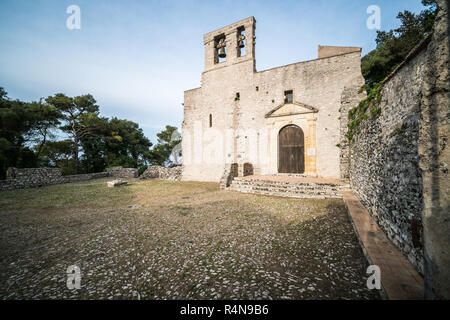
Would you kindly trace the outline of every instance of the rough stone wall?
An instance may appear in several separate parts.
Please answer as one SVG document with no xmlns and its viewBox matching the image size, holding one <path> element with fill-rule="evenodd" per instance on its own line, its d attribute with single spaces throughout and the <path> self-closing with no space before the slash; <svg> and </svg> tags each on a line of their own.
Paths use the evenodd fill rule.
<svg viewBox="0 0 450 320">
<path fill-rule="evenodd" d="M 62 176 L 60 168 L 9 168 L 7 172 L 7 180 L 0 180 L 0 191 L 12 190 L 19 189 L 37 187 L 48 185 L 84 181 L 100 178 L 109 177 L 109 172 L 85 174 Z"/>
<path fill-rule="evenodd" d="M 149 166 L 141 175 L 139 178 L 142 179 L 157 179 L 168 180 L 177 181 L 181 180 L 182 168 L 183 167 L 179 166 L 168 168 L 160 166 Z"/>
<path fill-rule="evenodd" d="M 237 163 L 233 163 L 226 166 L 226 167 L 220 181 L 220 187 L 224 189 L 229 187 L 234 178 L 238 176 L 238 165 Z"/>
<path fill-rule="evenodd" d="M 321 177 L 340 178 L 340 149 L 336 146 L 341 142 L 340 120 L 341 95 L 346 85 L 351 82 L 358 82 L 359 88 L 364 82 L 361 73 L 360 50 L 354 50 L 350 53 L 308 61 L 257 72 L 255 68 L 254 18 L 250 18 L 205 35 L 205 70 L 202 74 L 202 87 L 185 92 L 184 105 L 183 140 L 183 180 L 212 181 L 219 182 L 226 166 L 232 163 L 252 163 L 255 174 L 276 174 L 278 170 L 277 138 L 279 129 L 274 118 L 266 119 L 266 114 L 284 103 L 284 91 L 293 90 L 293 101 L 315 107 L 319 111 L 314 114 L 314 142 L 315 149 L 308 152 L 315 158 L 316 174 Z M 212 45 L 215 34 L 227 34 L 227 61 L 215 64 Z M 235 28 L 244 24 L 248 36 L 248 51 L 245 56 L 236 57 L 235 44 Z M 303 131 L 308 133 L 308 128 L 302 127 Z M 210 128 L 210 114 L 213 122 Z M 306 116 L 303 123 L 308 123 Z M 252 131 L 258 134 L 252 135 Z"/>
<path fill-rule="evenodd" d="M 61 174 L 61 170 L 57 168 L 25 168 L 21 169 L 15 168 L 9 168 L 7 171 L 7 179 L 0 181 L 0 190 L 9 190 L 26 188 L 43 186 L 45 185 L 62 183 L 64 182 Z"/>
<path fill-rule="evenodd" d="M 349 110 L 357 105 L 366 96 L 364 93 L 360 93 L 360 87 L 359 83 L 349 83 L 344 89 L 342 93 L 341 99 L 340 118 L 340 137 L 339 148 L 341 149 L 340 158 L 340 179 L 347 182 L 350 178 L 350 173 L 349 144 L 348 139 L 346 135 L 348 131 L 348 114 Z"/>
<path fill-rule="evenodd" d="M 428 67 L 425 74 L 425 83 L 422 98 L 419 143 L 420 166 L 422 170 L 423 190 L 423 219 L 425 274 L 424 278 L 425 286 L 425 299 L 450 299 L 450 214 L 449 205 L 450 183 L 449 171 L 450 155 L 449 140 L 450 126 L 449 122 L 450 94 L 449 57 L 450 48 L 449 43 L 449 2 L 445 0 L 437 0 L 439 10 L 434 28 L 434 32 L 428 50 L 427 63 Z"/>
<path fill-rule="evenodd" d="M 382 93 L 381 114 L 378 118 L 362 122 L 360 130 L 350 148 L 350 178 L 352 189 L 359 194 L 366 206 L 392 241 L 403 251 L 408 258 L 424 276 L 425 290 L 425 299 L 450 299 L 450 216 L 449 203 L 450 179 L 448 169 L 450 154 L 448 143 L 450 128 L 449 121 L 450 93 L 449 62 L 449 26 L 448 1 L 437 0 L 439 11 L 434 27 L 433 34 L 426 38 L 385 81 Z"/>
<path fill-rule="evenodd" d="M 105 178 L 110 176 L 111 175 L 107 172 L 102 172 L 98 173 L 80 174 L 74 175 L 62 176 L 62 183 L 69 183 L 76 182 L 85 181 L 93 179 Z"/>
<path fill-rule="evenodd" d="M 125 178 L 137 178 L 138 176 L 138 169 L 134 168 L 124 168 L 121 166 L 117 166 L 115 167 L 111 167 L 106 169 L 106 170 L 112 177 Z"/>
<path fill-rule="evenodd" d="M 385 83 L 382 91 L 381 112 L 378 118 L 365 120 L 359 126 L 360 132 L 355 135 L 355 141 L 350 144 L 350 180 L 352 189 L 360 196 L 364 204 L 387 235 L 393 242 L 408 258 L 421 274 L 423 271 L 423 258 L 421 224 L 422 196 L 422 179 L 419 167 L 418 144 L 421 95 L 426 58 L 426 52 L 422 50 L 418 55 L 402 67 L 390 80 Z"/>
</svg>

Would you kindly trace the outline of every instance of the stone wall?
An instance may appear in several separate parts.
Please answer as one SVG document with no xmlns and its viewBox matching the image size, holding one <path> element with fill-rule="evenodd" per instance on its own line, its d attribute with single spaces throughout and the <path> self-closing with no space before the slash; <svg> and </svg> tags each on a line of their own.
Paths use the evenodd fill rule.
<svg viewBox="0 0 450 320">
<path fill-rule="evenodd" d="M 339 148 L 341 149 L 340 158 L 340 179 L 343 181 L 348 182 L 350 178 L 349 173 L 350 168 L 349 149 L 349 144 L 348 139 L 346 135 L 348 131 L 348 116 L 349 110 L 358 104 L 366 95 L 360 91 L 360 86 L 357 82 L 356 84 L 348 84 L 344 89 L 341 96 L 340 121 L 340 137 Z"/>
<path fill-rule="evenodd" d="M 437 0 L 439 9 L 434 28 L 433 33 L 414 49 L 400 66 L 385 80 L 382 92 L 381 113 L 379 117 L 362 122 L 353 142 L 350 147 L 350 180 L 352 188 L 362 199 L 365 205 L 388 236 L 403 252 L 424 277 L 425 299 L 450 299 L 450 217 L 449 204 L 450 180 L 448 166 L 450 162 L 450 153 L 448 145 L 450 128 L 449 121 L 450 92 L 449 59 L 450 55 L 448 1 Z"/>
<path fill-rule="evenodd" d="M 48 185 L 56 184 L 77 182 L 100 178 L 113 177 L 129 179 L 136 178 L 138 177 L 138 169 L 133 168 L 113 167 L 109 167 L 106 172 L 82 174 L 62 176 L 60 168 L 9 168 L 7 171 L 7 180 L 0 180 L 0 191 L 37 187 Z M 181 167 L 166 168 L 157 166 L 153 166 L 148 168 L 141 176 L 141 178 L 157 178 L 169 180 L 181 180 Z"/>
<path fill-rule="evenodd" d="M 46 185 L 53 184 L 63 183 L 64 181 L 59 168 L 25 168 L 21 169 L 15 168 L 9 168 L 6 175 L 7 179 L 0 181 L 0 190 L 10 190 L 26 188 L 34 187 L 38 187 Z"/>
<path fill-rule="evenodd" d="M 104 178 L 111 175 L 107 172 L 72 175 L 62 176 L 60 168 L 9 168 L 7 171 L 7 180 L 0 180 L 0 191 L 12 190 L 19 189 L 37 187 L 48 185 L 84 181 L 93 179 Z"/>
<path fill-rule="evenodd" d="M 437 0 L 439 11 L 437 16 L 431 41 L 428 48 L 427 63 L 427 69 L 424 77 L 425 84 L 422 92 L 421 115 L 419 135 L 419 147 L 420 167 L 422 171 L 423 191 L 423 198 L 424 204 L 422 214 L 423 218 L 425 278 L 425 299 L 450 299 L 450 212 L 449 208 L 450 180 L 449 174 L 450 152 L 449 143 L 450 125 L 449 121 L 450 93 L 449 60 L 450 52 L 449 35 L 450 29 L 448 8 L 449 0 Z"/>
<path fill-rule="evenodd" d="M 168 180 L 177 181 L 181 180 L 182 168 L 183 167 L 179 166 L 168 168 L 160 166 L 149 166 L 141 175 L 139 178 L 142 179 L 157 179 Z"/>
<path fill-rule="evenodd" d="M 111 175 L 107 172 L 102 172 L 98 173 L 80 174 L 74 175 L 62 176 L 62 183 L 69 183 L 76 182 L 85 181 L 93 179 L 105 178 L 110 176 Z"/>
<path fill-rule="evenodd" d="M 220 187 L 223 189 L 228 188 L 231 184 L 234 178 L 238 176 L 239 167 L 237 163 L 233 163 L 226 166 L 223 174 L 220 181 Z"/>
<path fill-rule="evenodd" d="M 381 113 L 378 117 L 361 122 L 359 127 L 360 131 L 355 137 L 355 141 L 350 144 L 350 181 L 352 188 L 361 198 L 364 204 L 393 243 L 404 253 L 419 272 L 423 274 L 422 221 L 421 213 L 423 204 L 422 193 L 422 178 L 419 166 L 418 145 L 421 94 L 423 85 L 423 77 L 426 61 L 426 51 L 422 49 L 417 51 L 415 56 L 392 76 L 384 85 L 382 90 Z"/>
<path fill-rule="evenodd" d="M 137 178 L 138 176 L 138 169 L 134 168 L 124 168 L 121 166 L 117 166 L 115 167 L 111 167 L 106 169 L 106 170 L 110 175 L 111 176 L 121 178 Z"/>
</svg>

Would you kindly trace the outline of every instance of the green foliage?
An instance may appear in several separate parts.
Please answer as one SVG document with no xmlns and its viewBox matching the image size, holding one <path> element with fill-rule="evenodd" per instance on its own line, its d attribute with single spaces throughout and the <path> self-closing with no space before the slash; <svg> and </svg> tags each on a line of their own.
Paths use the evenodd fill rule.
<svg viewBox="0 0 450 320">
<path fill-rule="evenodd" d="M 7 168 L 11 166 L 18 166 L 31 167 L 36 166 L 37 162 L 36 156 L 27 144 L 27 136 L 35 127 L 39 123 L 39 119 L 35 119 L 33 111 L 27 103 L 17 100 L 10 100 L 7 96 L 7 92 L 2 88 L 0 88 L 0 178 L 4 180 Z"/>
<path fill-rule="evenodd" d="M 362 72 L 367 84 L 372 87 L 374 83 L 379 83 L 391 73 L 398 64 L 402 62 L 410 51 L 431 32 L 437 11 L 437 7 L 434 0 L 422 0 L 423 5 L 426 7 L 421 13 L 417 14 L 406 11 L 400 12 L 397 16 L 401 23 L 400 27 L 396 29 L 388 31 L 377 31 L 377 36 L 376 41 L 377 45 L 376 49 L 372 51 L 362 58 L 361 64 Z"/>
<path fill-rule="evenodd" d="M 82 122 L 87 120 L 86 118 L 98 116 L 99 108 L 96 104 L 96 100 L 89 94 L 81 96 L 69 97 L 61 93 L 58 93 L 53 96 L 49 96 L 46 100 L 46 102 L 60 112 L 64 125 L 59 128 L 70 135 L 71 135 L 73 143 L 73 155 L 75 168 L 75 172 L 79 173 L 79 157 L 80 141 L 87 136 L 91 136 L 95 130 L 90 126 L 83 125 Z"/>
<path fill-rule="evenodd" d="M 371 118 L 377 117 L 381 112 L 380 104 L 382 99 L 382 84 L 378 83 L 374 83 L 372 88 L 370 88 L 366 85 L 361 88 L 361 90 L 368 90 L 368 94 L 366 98 L 359 102 L 358 106 L 349 110 L 348 118 L 349 118 L 347 137 L 349 141 L 353 141 L 354 135 L 355 133 L 359 132 L 359 126 L 361 122 L 369 118 L 367 111 L 369 110 Z"/>
<path fill-rule="evenodd" d="M 171 164 L 170 158 L 173 148 L 181 142 L 181 138 L 176 133 L 177 127 L 170 126 L 168 125 L 164 130 L 157 134 L 158 140 L 158 144 L 154 146 L 151 152 L 150 157 L 150 162 L 154 165 L 159 165 L 163 166 Z"/>
<path fill-rule="evenodd" d="M 149 166 L 145 165 L 138 168 L 138 176 L 142 175 L 147 169 L 148 167 Z"/>
<path fill-rule="evenodd" d="M 350 142 L 353 141 L 355 133 L 359 132 L 359 126 L 361 122 L 369 118 L 376 118 L 381 112 L 380 104 L 382 97 L 381 91 L 384 79 L 403 61 L 411 50 L 432 31 L 433 26 L 437 11 L 437 6 L 435 0 L 422 0 L 422 4 L 427 7 L 418 14 L 407 11 L 400 12 L 397 16 L 401 23 L 400 27 L 396 29 L 387 31 L 377 31 L 377 36 L 376 41 L 377 45 L 376 49 L 372 51 L 362 58 L 361 63 L 362 72 L 367 84 L 360 89 L 367 91 L 367 97 L 363 100 L 354 108 L 349 111 L 349 120 L 347 136 Z"/>
<path fill-rule="evenodd" d="M 40 166 L 61 168 L 63 174 L 74 174 L 82 172 L 100 172 L 110 166 L 119 166 L 141 168 L 149 164 L 152 154 L 150 149 L 153 144 L 145 136 L 138 124 L 131 121 L 114 118 L 110 119 L 99 116 L 99 109 L 94 98 L 90 95 L 70 97 L 60 93 L 49 97 L 43 101 L 27 103 L 17 100 L 9 99 L 5 90 L 0 87 L 0 179 L 5 178 L 5 174 L 8 167 L 36 167 Z M 162 156 L 168 149 L 172 150 L 174 142 L 170 141 L 170 136 L 176 128 L 168 126 L 165 130 L 158 135 Z M 68 139 L 56 140 L 59 130 L 68 135 Z"/>
<path fill-rule="evenodd" d="M 148 138 L 146 138 L 142 130 L 137 123 L 131 121 L 112 118 L 107 125 L 108 135 L 106 135 L 104 140 L 105 146 L 104 153 L 105 159 L 109 166 L 120 166 L 137 168 L 146 164 L 150 159 L 150 148 L 152 144 Z"/>
</svg>

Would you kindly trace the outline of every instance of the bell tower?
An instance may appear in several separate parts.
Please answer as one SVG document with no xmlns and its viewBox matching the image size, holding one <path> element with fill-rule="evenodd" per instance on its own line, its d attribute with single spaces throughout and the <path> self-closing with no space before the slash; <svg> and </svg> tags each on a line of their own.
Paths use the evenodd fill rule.
<svg viewBox="0 0 450 320">
<path fill-rule="evenodd" d="M 250 17 L 222 28 L 208 33 L 204 35 L 205 57 L 205 72 L 242 62 L 252 60 L 255 67 L 255 28 L 256 21 L 254 17 Z"/>
</svg>

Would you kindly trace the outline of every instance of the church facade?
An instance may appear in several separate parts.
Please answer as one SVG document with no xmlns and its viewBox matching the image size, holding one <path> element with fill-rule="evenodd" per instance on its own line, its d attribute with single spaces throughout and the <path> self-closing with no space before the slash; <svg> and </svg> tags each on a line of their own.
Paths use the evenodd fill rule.
<svg viewBox="0 0 450 320">
<path fill-rule="evenodd" d="M 184 112 L 182 150 L 182 180 L 219 182 L 226 169 L 232 164 L 251 166 L 251 173 L 261 175 L 289 174 L 345 180 L 348 174 L 348 149 L 345 136 L 348 110 L 363 97 L 358 92 L 364 81 L 361 71 L 361 48 L 320 46 L 317 59 L 256 72 L 255 61 L 255 18 L 251 17 L 204 35 L 205 65 L 200 88 L 184 91 Z"/>
</svg>

